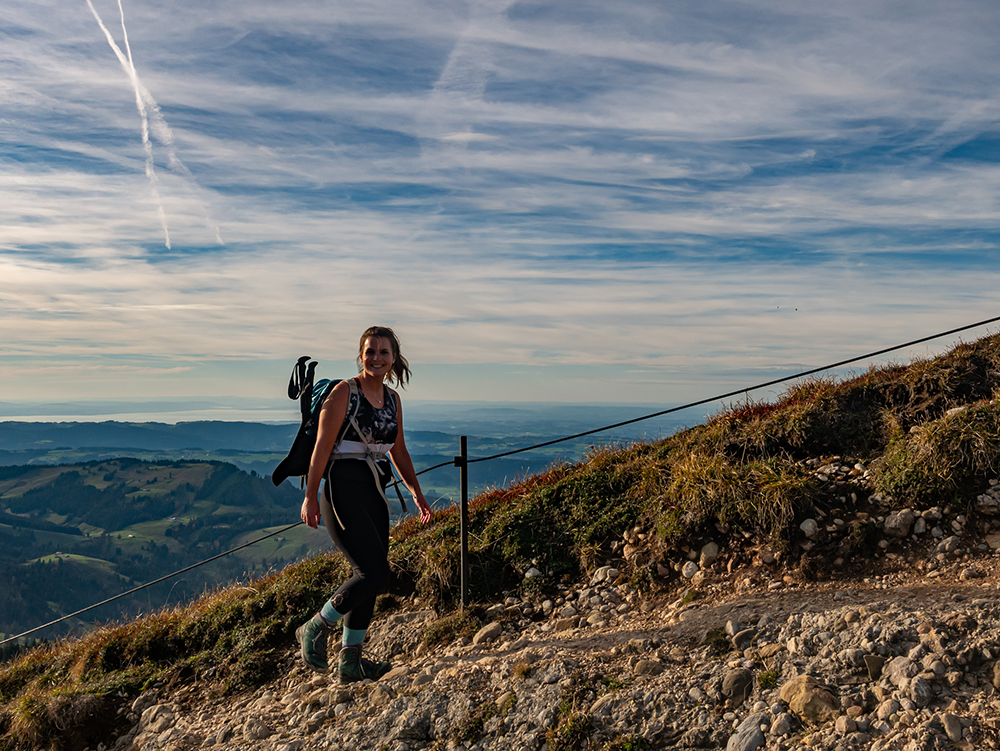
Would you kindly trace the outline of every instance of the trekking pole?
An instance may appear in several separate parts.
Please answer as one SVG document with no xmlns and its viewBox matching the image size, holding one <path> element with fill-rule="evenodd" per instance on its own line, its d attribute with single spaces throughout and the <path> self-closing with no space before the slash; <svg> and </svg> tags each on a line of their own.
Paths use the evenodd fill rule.
<svg viewBox="0 0 1000 751">
<path fill-rule="evenodd" d="M 468 590 L 469 582 L 468 543 L 468 455 L 467 436 L 463 435 L 460 438 L 460 455 L 455 457 L 454 462 L 460 469 L 460 544 L 461 558 L 460 562 L 461 572 L 461 607 L 464 611 L 469 605 L 469 595 Z"/>
</svg>

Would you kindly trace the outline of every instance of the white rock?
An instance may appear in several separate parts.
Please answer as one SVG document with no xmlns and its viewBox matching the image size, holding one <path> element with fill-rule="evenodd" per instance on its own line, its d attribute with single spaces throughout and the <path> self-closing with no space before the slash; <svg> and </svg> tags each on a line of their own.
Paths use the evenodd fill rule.
<svg viewBox="0 0 1000 751">
<path fill-rule="evenodd" d="M 703 546 L 700 552 L 699 563 L 700 568 L 705 568 L 712 565 L 717 560 L 719 553 L 719 546 L 713 541 Z"/>
<path fill-rule="evenodd" d="M 916 516 L 912 510 L 907 509 L 891 513 L 885 520 L 883 527 L 885 533 L 893 537 L 900 538 L 908 536 Z"/>
<path fill-rule="evenodd" d="M 776 715 L 772 723 L 769 731 L 771 735 L 779 737 L 788 735 L 792 732 L 794 725 L 793 717 L 786 712 L 782 712 Z"/>
</svg>

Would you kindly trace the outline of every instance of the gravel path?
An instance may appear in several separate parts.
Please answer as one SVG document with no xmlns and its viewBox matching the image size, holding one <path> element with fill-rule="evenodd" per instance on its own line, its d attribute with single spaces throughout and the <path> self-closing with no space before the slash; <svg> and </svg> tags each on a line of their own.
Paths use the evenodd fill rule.
<svg viewBox="0 0 1000 751">
<path fill-rule="evenodd" d="M 110 745 L 120 748 L 180 750 L 189 749 L 351 749 L 401 751 L 420 749 L 673 749 L 696 748 L 732 751 L 830 749 L 1000 749 L 1000 614 L 998 558 L 988 553 L 940 573 L 905 570 L 851 582 L 775 585 L 772 580 L 738 593 L 723 581 L 707 587 L 702 599 L 644 600 L 627 586 L 608 578 L 567 594 L 547 617 L 521 625 L 492 623 L 475 637 L 428 650 L 419 638 L 434 616 L 427 610 L 384 617 L 372 634 L 372 650 L 393 658 L 395 669 L 381 681 L 341 687 L 327 677 L 303 671 L 290 649 L 285 677 L 251 694 L 225 700 L 207 699 L 211 686 L 195 684 L 168 695 L 163 688 L 140 696 L 132 707 L 133 730 Z M 510 599 L 491 609 L 497 615 L 527 606 Z M 961 581 L 960 574 L 973 564 L 980 573 L 975 581 Z M 568 602 L 578 611 L 570 617 L 561 614 Z"/>
</svg>

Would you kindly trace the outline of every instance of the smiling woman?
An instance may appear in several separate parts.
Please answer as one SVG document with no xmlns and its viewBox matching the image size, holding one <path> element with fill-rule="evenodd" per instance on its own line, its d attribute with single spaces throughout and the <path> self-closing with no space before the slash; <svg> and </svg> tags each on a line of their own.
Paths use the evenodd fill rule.
<svg viewBox="0 0 1000 751">
<path fill-rule="evenodd" d="M 310 669 L 323 672 L 328 669 L 326 650 L 328 635 L 338 620 L 343 620 L 343 637 L 337 667 L 340 683 L 379 678 L 391 669 L 388 661 L 377 662 L 361 657 L 361 647 L 372 617 L 376 596 L 388 583 L 389 506 L 384 490 L 392 475 L 387 458 L 392 460 L 419 507 L 421 520 L 426 523 L 432 517 L 404 442 L 401 401 L 397 392 L 387 386 L 385 380 L 404 386 L 411 374 L 394 331 L 384 327 L 370 327 L 361 337 L 358 358 L 360 376 L 337 384 L 326 399 L 320 414 L 316 444 L 310 463 L 306 492 L 301 509 L 301 520 L 315 529 L 322 519 L 330 536 L 352 566 L 353 574 L 313 618 L 296 630 L 303 660 Z M 347 417 L 348 405 L 352 392 L 359 396 L 359 405 L 353 416 Z M 321 481 L 325 478 L 322 501 L 317 500 Z"/>
</svg>

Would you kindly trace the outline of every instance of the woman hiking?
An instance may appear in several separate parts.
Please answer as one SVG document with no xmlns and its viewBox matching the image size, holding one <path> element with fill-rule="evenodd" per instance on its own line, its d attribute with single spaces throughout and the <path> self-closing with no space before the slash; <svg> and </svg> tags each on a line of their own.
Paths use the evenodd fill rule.
<svg viewBox="0 0 1000 751">
<path fill-rule="evenodd" d="M 340 683 L 379 678 L 392 668 L 387 661 L 377 662 L 361 657 L 362 645 L 372 617 L 377 594 L 388 584 L 389 509 L 384 490 L 392 475 L 387 456 L 391 459 L 418 506 L 422 523 L 431 520 L 431 510 L 420 488 L 411 459 L 404 442 L 401 400 L 385 381 L 405 387 L 411 372 L 400 350 L 398 338 L 390 328 L 374 326 L 361 335 L 358 359 L 360 375 L 336 384 L 321 408 L 315 447 L 310 462 L 305 496 L 301 509 L 301 520 L 314 529 L 322 519 L 331 538 L 353 567 L 353 575 L 343 583 L 321 610 L 295 632 L 304 662 L 311 670 L 327 671 L 327 639 L 336 621 L 343 619 L 342 643 L 337 666 Z M 346 418 L 353 391 L 359 401 L 355 419 Z M 321 499 L 316 498 L 323 478 L 327 479 Z"/>
</svg>

